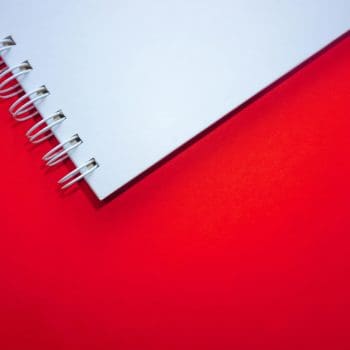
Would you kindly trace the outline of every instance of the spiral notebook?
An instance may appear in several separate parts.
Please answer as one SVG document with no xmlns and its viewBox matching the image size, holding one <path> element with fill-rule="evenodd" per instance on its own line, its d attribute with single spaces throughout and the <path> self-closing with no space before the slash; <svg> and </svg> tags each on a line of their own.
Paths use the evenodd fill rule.
<svg viewBox="0 0 350 350">
<path fill-rule="evenodd" d="M 0 16 L 0 50 L 4 62 L 0 74 L 0 97 L 11 98 L 23 91 L 10 107 L 11 114 L 16 120 L 28 123 L 28 139 L 35 143 L 44 142 L 50 136 L 57 137 L 58 145 L 42 157 L 48 166 L 57 166 L 69 156 L 77 168 L 58 181 L 65 188 L 84 178 L 99 199 L 103 199 L 122 187 L 218 120 L 347 31 L 350 26 L 350 1 L 344 0 L 295 1 L 277 0 L 149 0 L 113 1 L 109 0 L 41 1 L 10 0 L 2 4 Z"/>
</svg>

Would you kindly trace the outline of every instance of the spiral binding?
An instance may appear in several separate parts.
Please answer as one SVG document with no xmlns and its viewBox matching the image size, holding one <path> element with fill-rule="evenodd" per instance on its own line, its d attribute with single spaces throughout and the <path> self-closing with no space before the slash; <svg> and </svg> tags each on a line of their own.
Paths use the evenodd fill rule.
<svg viewBox="0 0 350 350">
<path fill-rule="evenodd" d="M 30 119 L 39 114 L 38 109 L 37 111 L 36 105 L 50 94 L 50 93 L 45 86 L 42 86 L 25 94 L 16 101 L 10 106 L 9 111 L 12 115 L 15 120 L 20 121 L 25 121 Z"/>
<path fill-rule="evenodd" d="M 64 160 L 69 157 L 69 151 L 70 151 L 82 144 L 82 141 L 78 134 L 75 134 L 67 140 L 59 144 L 44 155 L 42 159 L 46 161 L 46 165 L 51 166 L 61 163 Z"/>
<path fill-rule="evenodd" d="M 61 189 L 65 189 L 69 187 L 75 183 L 79 181 L 87 175 L 92 172 L 99 167 L 99 166 L 95 159 L 93 158 L 89 160 L 89 161 L 75 169 L 62 178 L 57 182 L 62 185 Z"/>
<path fill-rule="evenodd" d="M 24 94 L 11 104 L 9 111 L 15 120 L 21 122 L 31 119 L 40 114 L 36 107 L 40 103 L 51 94 L 44 84 L 36 89 Z M 29 62 L 26 61 L 8 68 L 5 63 L 0 61 L 0 98 L 5 99 L 13 97 L 23 91 L 19 81 L 33 69 Z M 47 117 L 43 118 L 39 121 L 27 131 L 26 135 L 29 141 L 34 144 L 40 143 L 48 139 L 54 135 L 52 130 L 63 122 L 67 118 L 61 109 Z M 78 134 L 74 134 L 70 138 L 54 147 L 42 157 L 47 166 L 53 166 L 62 162 L 69 157 L 70 152 L 82 144 L 83 142 Z M 92 158 L 76 168 L 63 177 L 58 182 L 62 189 L 66 189 L 79 181 L 97 169 L 99 165 L 95 158 Z M 5 52 L 11 49 L 16 44 L 11 35 L 0 40 L 0 57 Z"/>
<path fill-rule="evenodd" d="M 10 74 L 10 76 L 0 83 L 0 98 L 6 99 L 15 96 L 19 93 L 21 88 L 19 83 L 17 82 L 19 77 L 28 73 L 33 69 L 27 60 L 22 63 L 8 68 L 6 68 L 0 72 L 0 80 Z M 15 84 L 11 86 L 11 82 L 15 82 Z"/>
<path fill-rule="evenodd" d="M 53 136 L 52 129 L 57 125 L 64 121 L 66 117 L 60 109 L 59 111 L 58 111 L 52 115 L 46 118 L 42 119 L 38 122 L 31 128 L 27 131 L 26 135 L 31 143 L 37 144 L 42 142 Z M 44 127 L 40 129 L 39 128 L 43 125 L 44 125 Z M 36 130 L 39 129 L 38 131 Z"/>
</svg>

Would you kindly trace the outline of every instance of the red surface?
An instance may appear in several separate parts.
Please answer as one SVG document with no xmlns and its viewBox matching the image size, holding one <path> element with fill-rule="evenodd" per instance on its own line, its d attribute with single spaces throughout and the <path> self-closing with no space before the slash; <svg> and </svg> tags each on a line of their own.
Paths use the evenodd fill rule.
<svg viewBox="0 0 350 350">
<path fill-rule="evenodd" d="M 64 196 L 55 188 L 55 181 L 68 170 L 65 166 L 47 172 L 39 158 L 51 145 L 32 147 L 25 141 L 24 133 L 31 123 L 15 124 L 7 111 L 9 100 L 0 104 L 1 185 L 0 286 L 0 349 L 123 349 L 350 349 L 350 281 L 350 220 L 349 216 L 350 180 L 350 41 L 348 37 L 244 108 L 214 130 L 105 205 L 99 206 L 84 184 Z"/>
</svg>

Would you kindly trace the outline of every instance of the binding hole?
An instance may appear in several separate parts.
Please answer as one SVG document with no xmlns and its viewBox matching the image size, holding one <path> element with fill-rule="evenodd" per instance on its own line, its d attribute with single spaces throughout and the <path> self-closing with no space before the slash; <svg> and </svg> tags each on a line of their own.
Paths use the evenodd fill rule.
<svg viewBox="0 0 350 350">
<path fill-rule="evenodd" d="M 15 41 L 13 40 L 12 36 L 8 36 L 0 40 L 0 54 L 5 51 L 9 50 L 12 46 L 16 45 Z"/>
</svg>

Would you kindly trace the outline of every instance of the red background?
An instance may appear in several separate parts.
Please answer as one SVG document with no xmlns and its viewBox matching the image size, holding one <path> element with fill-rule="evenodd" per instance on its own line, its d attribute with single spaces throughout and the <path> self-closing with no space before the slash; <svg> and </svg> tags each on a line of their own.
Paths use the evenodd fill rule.
<svg viewBox="0 0 350 350">
<path fill-rule="evenodd" d="M 15 349 L 249 349 L 349 349 L 350 273 L 349 164 L 350 138 L 350 41 L 347 37 L 241 109 L 210 132 L 125 191 L 100 206 L 84 183 L 64 195 L 55 186 L 55 181 L 67 171 L 70 164 L 46 171 L 40 158 L 52 145 L 31 146 L 23 135 L 32 122 L 16 124 L 7 111 L 10 101 L 0 102 L 1 187 L 0 216 L 0 350 Z"/>
</svg>

